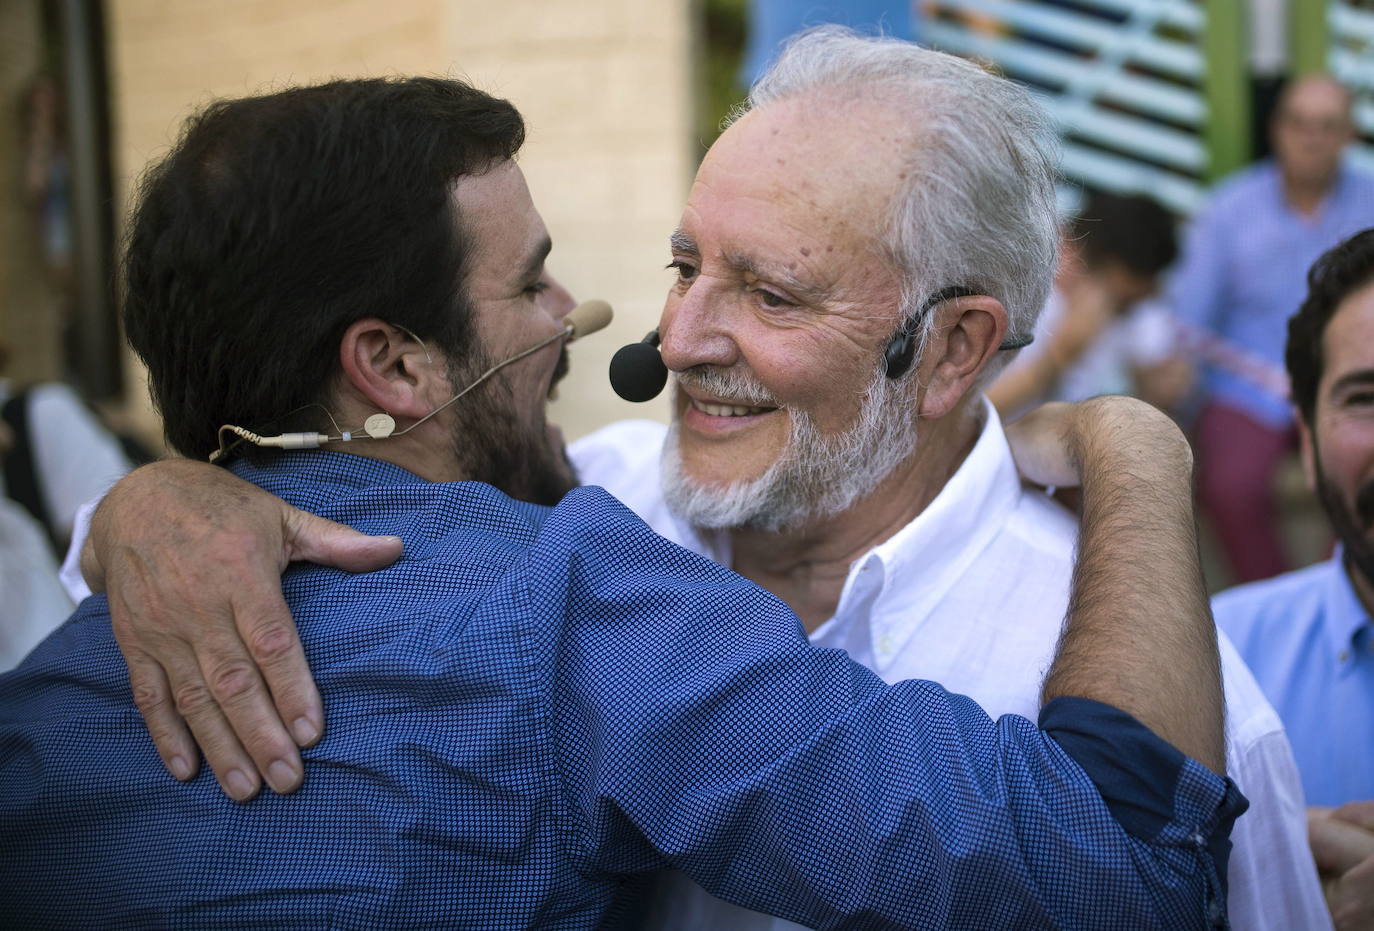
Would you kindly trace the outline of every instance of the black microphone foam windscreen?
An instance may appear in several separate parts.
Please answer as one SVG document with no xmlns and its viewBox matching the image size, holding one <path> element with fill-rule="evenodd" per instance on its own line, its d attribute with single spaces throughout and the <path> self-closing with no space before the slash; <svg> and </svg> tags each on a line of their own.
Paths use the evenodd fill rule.
<svg viewBox="0 0 1374 931">
<path fill-rule="evenodd" d="M 668 371 L 657 348 L 645 342 L 628 344 L 616 352 L 610 363 L 609 376 L 614 391 L 623 399 L 633 402 L 645 402 L 660 394 L 667 382 Z"/>
</svg>

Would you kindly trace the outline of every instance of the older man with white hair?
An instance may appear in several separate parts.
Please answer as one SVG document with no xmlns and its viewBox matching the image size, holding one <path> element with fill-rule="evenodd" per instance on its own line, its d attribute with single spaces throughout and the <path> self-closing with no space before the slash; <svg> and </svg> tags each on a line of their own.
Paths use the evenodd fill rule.
<svg viewBox="0 0 1374 931">
<path fill-rule="evenodd" d="M 659 328 L 663 362 L 677 375 L 671 428 L 639 421 L 613 425 L 572 447 L 581 479 L 610 489 L 665 536 L 729 566 L 783 599 L 804 622 L 814 644 L 844 648 L 885 679 L 934 678 L 976 699 L 991 713 L 1033 713 L 1069 601 L 1076 524 L 1046 495 L 1022 487 L 999 422 L 980 391 L 1030 331 L 1050 286 L 1056 247 L 1052 133 L 1026 91 L 965 61 L 895 40 L 861 38 L 829 28 L 799 38 L 753 90 L 749 108 L 721 136 L 702 163 L 671 246 L 675 280 Z M 1236 826 L 1230 880 L 1231 912 L 1237 927 L 1319 927 L 1327 921 L 1305 837 L 1301 790 L 1281 725 L 1229 643 L 1223 643 L 1228 769 L 1253 805 Z M 665 926 L 737 928 L 773 920 L 741 912 L 682 881 L 670 881 L 657 921 Z M 870 815 L 856 798 L 854 818 Z"/>
<path fill-rule="evenodd" d="M 751 92 L 748 110 L 731 124 L 703 161 L 671 245 L 678 278 L 667 300 L 660 331 L 664 361 L 677 375 L 673 425 L 618 423 L 572 446 L 582 481 L 604 485 L 667 535 L 736 569 L 784 599 L 802 617 L 814 644 L 842 648 L 890 681 L 929 675 L 974 698 L 995 715 L 1033 710 L 1067 607 L 1077 525 L 1054 501 L 1021 486 L 999 422 L 981 392 L 1033 325 L 1050 287 L 1058 232 L 1050 134 L 1040 111 L 1021 88 L 958 59 L 904 43 L 820 30 L 796 41 Z M 1229 642 L 1221 645 L 1228 703 L 1228 768 L 1253 803 L 1233 834 L 1231 917 L 1239 928 L 1323 927 L 1327 921 L 1305 837 L 1301 787 L 1281 723 Z M 662 927 L 749 927 L 751 918 L 683 882 L 673 883 L 660 911 Z"/>
</svg>

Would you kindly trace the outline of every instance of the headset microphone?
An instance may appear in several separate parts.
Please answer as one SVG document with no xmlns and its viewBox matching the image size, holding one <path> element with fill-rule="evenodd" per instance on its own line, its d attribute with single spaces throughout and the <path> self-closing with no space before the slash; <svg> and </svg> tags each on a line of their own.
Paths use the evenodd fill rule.
<svg viewBox="0 0 1374 931">
<path fill-rule="evenodd" d="M 570 342 L 605 328 L 612 321 L 613 311 L 607 301 L 593 300 L 580 304 L 568 313 L 560 332 L 495 365 L 462 390 L 405 429 L 396 432 L 394 418 L 388 413 L 378 412 L 368 417 L 358 435 L 351 431 L 341 431 L 335 422 L 336 435 L 310 432 L 284 434 L 276 436 L 261 436 L 239 426 L 226 424 L 219 429 L 220 448 L 209 456 L 210 463 L 220 462 L 238 442 L 248 442 L 261 447 L 274 447 L 286 450 L 316 448 L 327 442 L 344 442 L 365 438 L 378 440 L 405 435 L 453 404 L 497 372 L 559 340 Z M 226 446 L 224 438 L 226 431 L 239 438 Z"/>
<path fill-rule="evenodd" d="M 661 392 L 666 384 L 668 371 L 659 351 L 659 331 L 655 328 L 641 341 L 624 346 L 615 353 L 609 366 L 609 376 L 614 392 L 626 401 L 643 402 L 651 400 Z"/>
</svg>

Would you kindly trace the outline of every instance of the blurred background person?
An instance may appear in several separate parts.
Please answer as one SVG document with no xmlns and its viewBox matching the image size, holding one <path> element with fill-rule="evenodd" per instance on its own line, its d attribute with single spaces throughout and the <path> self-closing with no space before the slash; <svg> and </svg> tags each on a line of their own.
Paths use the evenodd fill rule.
<svg viewBox="0 0 1374 931">
<path fill-rule="evenodd" d="M 1061 240 L 1060 259 L 1051 295 L 1036 325 L 1034 342 L 1018 354 L 987 392 L 1003 417 L 1015 416 L 1036 405 L 1053 400 L 1081 400 L 1103 394 L 1136 395 L 1170 412 L 1185 395 L 1191 379 L 1187 364 L 1174 356 L 1174 328 L 1167 307 L 1151 298 L 1158 292 L 1162 276 L 1178 254 L 1174 216 L 1147 196 L 1094 193 L 1066 228 Z"/>
<path fill-rule="evenodd" d="M 93 497 L 101 494 L 132 468 L 119 440 L 104 427 L 71 387 L 60 383 L 46 383 L 15 392 L 10 382 L 0 377 L 0 672 L 13 667 L 40 641 L 69 615 L 74 607 L 58 580 L 58 563 L 70 540 L 77 509 Z M 0 344 L 0 372 L 4 372 L 9 351 Z"/>
<path fill-rule="evenodd" d="M 0 378 L 0 418 L 9 432 L 10 446 L 0 478 L 5 496 L 22 506 L 41 525 L 57 557 L 63 555 L 71 539 L 78 508 L 104 492 L 134 465 L 118 437 L 108 431 L 70 385 L 46 382 L 13 393 L 11 384 Z M 135 454 L 138 461 L 148 461 L 148 456 Z"/>
<path fill-rule="evenodd" d="M 1296 440 L 1288 401 L 1279 387 L 1285 321 L 1302 299 L 1306 269 L 1324 250 L 1374 222 L 1374 175 L 1343 162 L 1343 152 L 1353 137 L 1350 92 L 1326 76 L 1311 76 L 1292 83 L 1283 91 L 1270 126 L 1274 157 L 1225 180 L 1194 221 L 1172 289 L 1172 302 L 1189 342 L 1208 360 L 1201 363 L 1202 407 L 1196 427 L 1200 499 L 1228 561 L 1235 582 L 1274 576 L 1289 566 L 1276 521 L 1275 473 Z"/>
<path fill-rule="evenodd" d="M 0 495 L 0 595 L 3 599 L 3 608 L 0 612 L 0 673 L 13 668 L 44 638 L 72 612 L 73 605 L 58 580 L 58 567 L 43 527 L 18 503 Z M 4 423 L 0 421 L 0 465 L 7 460 L 12 444 L 12 433 Z"/>
</svg>

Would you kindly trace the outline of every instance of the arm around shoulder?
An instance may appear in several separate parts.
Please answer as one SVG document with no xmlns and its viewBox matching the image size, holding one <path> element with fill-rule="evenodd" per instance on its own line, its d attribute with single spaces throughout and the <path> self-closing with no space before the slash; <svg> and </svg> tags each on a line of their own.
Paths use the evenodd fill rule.
<svg viewBox="0 0 1374 931">
<path fill-rule="evenodd" d="M 542 574 L 559 558 L 568 568 L 556 605 L 564 623 L 555 648 L 549 700 L 553 751 L 579 831 L 583 869 L 618 874 L 672 865 L 726 900 L 822 927 L 1000 926 L 1203 927 L 1209 902 L 1217 901 L 1212 861 L 1197 842 L 1231 815 L 1226 784 L 1140 727 L 1138 742 L 1170 756 L 1179 777 L 1170 812 L 1144 839 L 1114 818 L 1098 785 L 1051 736 L 1020 717 L 993 722 L 970 700 L 915 680 L 888 687 L 841 652 L 810 648 L 791 612 L 775 598 L 725 570 L 664 542 L 628 521 L 538 559 Z"/>
</svg>

